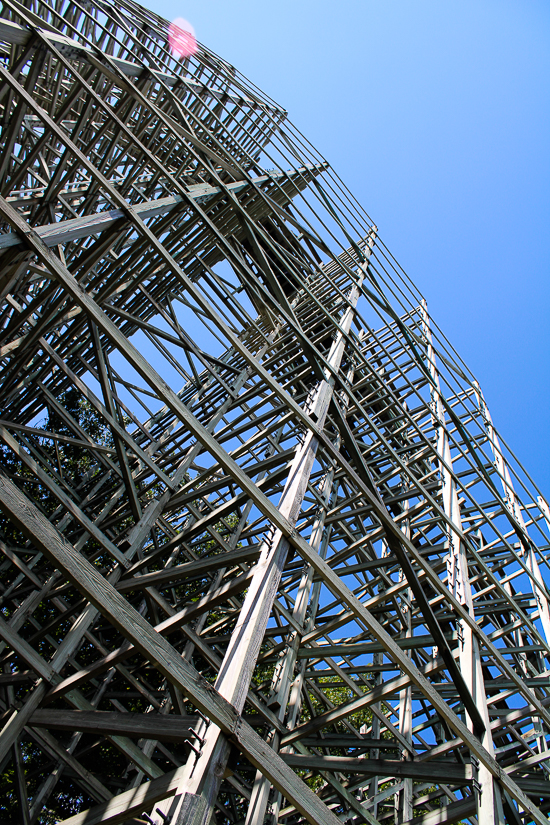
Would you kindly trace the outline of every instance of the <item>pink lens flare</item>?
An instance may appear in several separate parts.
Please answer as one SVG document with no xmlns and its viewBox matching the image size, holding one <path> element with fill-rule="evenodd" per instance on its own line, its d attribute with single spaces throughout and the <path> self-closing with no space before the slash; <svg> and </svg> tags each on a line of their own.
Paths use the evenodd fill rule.
<svg viewBox="0 0 550 825">
<path fill-rule="evenodd" d="M 177 59 L 188 57 L 196 53 L 197 49 L 197 44 L 193 27 L 189 22 L 182 18 L 178 18 L 169 25 L 168 37 L 170 48 L 174 57 Z"/>
</svg>

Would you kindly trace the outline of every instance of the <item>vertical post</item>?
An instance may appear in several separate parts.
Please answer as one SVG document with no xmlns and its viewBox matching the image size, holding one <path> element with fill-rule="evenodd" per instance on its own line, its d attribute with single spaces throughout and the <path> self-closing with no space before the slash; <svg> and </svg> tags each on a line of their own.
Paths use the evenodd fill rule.
<svg viewBox="0 0 550 825">
<path fill-rule="evenodd" d="M 489 411 L 479 384 L 473 381 L 474 389 L 489 443 L 493 453 L 496 468 L 500 476 L 506 506 L 510 514 L 517 523 L 521 529 L 518 534 L 522 548 L 522 552 L 526 557 L 526 564 L 532 575 L 530 579 L 531 588 L 539 610 L 539 616 L 546 640 L 550 642 L 550 608 L 548 599 L 533 545 L 530 541 L 527 547 L 524 536 L 527 532 L 520 503 L 516 494 L 507 464 L 504 458 L 498 437 L 495 431 Z M 539 498 L 539 505 L 543 499 Z"/>
<path fill-rule="evenodd" d="M 447 531 L 447 562 L 448 586 L 455 596 L 467 609 L 471 616 L 475 617 L 473 605 L 466 552 L 458 531 L 462 530 L 459 500 L 453 475 L 453 464 L 443 405 L 441 399 L 441 390 L 426 302 L 422 301 L 420 308 L 423 332 L 426 343 L 426 355 L 429 373 L 432 379 L 431 394 L 432 421 L 436 431 L 441 487 L 444 511 L 452 525 Z M 479 647 L 470 627 L 460 619 L 457 624 L 460 669 L 485 724 L 482 743 L 489 753 L 494 753 Z M 472 760 L 477 773 L 476 788 L 478 822 L 484 825 L 497 825 L 500 818 L 500 801 L 495 799 L 495 790 L 492 776 L 486 767 Z M 473 732 L 471 719 L 466 713 L 466 723 Z M 497 818 L 495 818 L 495 801 L 497 806 Z"/>
<path fill-rule="evenodd" d="M 303 674 L 307 665 L 307 659 L 303 662 L 301 673 L 296 679 L 292 678 L 297 660 L 298 652 L 303 634 L 314 628 L 320 593 L 320 583 L 315 584 L 311 599 L 309 598 L 313 580 L 314 571 L 310 564 L 304 572 L 301 579 L 292 615 L 295 624 L 302 628 L 302 632 L 294 631 L 290 640 L 286 651 L 275 670 L 272 682 L 272 688 L 275 695 L 273 701 L 280 719 L 284 719 L 288 702 L 290 704 L 287 726 L 291 730 L 295 725 L 301 705 L 301 692 L 304 680 Z M 325 559 L 331 529 L 330 525 L 325 528 L 325 520 L 328 507 L 332 505 L 338 486 L 334 481 L 335 469 L 333 465 L 327 472 L 321 486 L 320 494 L 323 502 L 313 524 L 309 544 Z M 245 825 L 263 825 L 269 800 L 270 782 L 257 770 Z M 278 791 L 271 810 L 273 825 L 277 822 L 278 813 L 281 801 L 281 796 Z M 272 741 L 272 748 L 278 748 L 280 737 L 278 733 L 274 731 Z M 347 380 L 351 385 L 354 375 L 353 366 L 346 375 Z M 291 752 L 295 749 L 289 744 L 282 752 Z M 341 438 L 339 434 L 334 442 L 339 446 Z M 309 605 L 311 615 L 307 615 Z"/>
<path fill-rule="evenodd" d="M 400 825 L 407 822 L 413 818 L 413 783 L 411 778 L 404 778 L 401 789 L 397 794 L 395 799 L 396 817 L 396 822 Z M 399 693 L 399 731 L 409 743 L 412 743 L 412 688 L 410 684 Z M 411 609 L 412 593 L 411 589 L 407 588 L 399 599 L 400 603 L 401 619 L 405 638 L 412 637 L 412 613 Z M 407 517 L 402 524 L 402 529 L 409 540 L 411 536 L 410 521 Z M 401 760 L 409 760 L 409 753 L 405 748 L 401 748 Z M 404 508 L 405 512 L 409 510 L 409 500 L 405 499 Z M 407 480 L 403 478 L 403 485 L 408 487 Z M 411 657 L 411 650 L 406 650 L 406 655 Z M 401 570 L 401 580 L 405 575 Z"/>
<path fill-rule="evenodd" d="M 240 712 L 244 707 L 251 678 L 260 649 L 289 550 L 289 542 L 278 528 L 262 545 L 261 553 L 215 684 L 216 690 Z M 211 817 L 230 753 L 230 744 L 217 726 L 210 724 L 206 732 L 200 756 L 195 760 L 191 754 L 188 761 L 189 769 L 181 784 L 180 799 L 200 795 L 207 803 L 191 818 L 187 818 L 186 825 L 208 825 Z M 339 371 L 345 349 L 347 336 L 351 328 L 367 267 L 366 263 L 359 268 L 357 281 L 352 287 L 348 296 L 349 305 L 336 329 L 336 334 L 327 359 L 331 370 L 327 370 L 310 395 L 309 414 L 321 429 L 324 425 L 336 383 L 331 371 Z M 277 509 L 294 525 L 299 516 L 318 448 L 318 440 L 309 430 L 296 450 Z M 376 226 L 369 234 L 365 251 L 367 259 L 371 254 L 376 235 Z M 180 825 L 180 810 L 171 811 L 172 821 Z"/>
</svg>

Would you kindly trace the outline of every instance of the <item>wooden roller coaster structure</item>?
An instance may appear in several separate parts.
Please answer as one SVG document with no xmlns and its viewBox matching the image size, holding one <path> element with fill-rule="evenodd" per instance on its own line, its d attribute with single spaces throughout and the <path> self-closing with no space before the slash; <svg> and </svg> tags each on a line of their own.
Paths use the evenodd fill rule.
<svg viewBox="0 0 550 825">
<path fill-rule="evenodd" d="M 167 21 L 130 0 L 2 0 L 0 23 L 0 653 L 1 773 L 0 816 L 11 823 L 226 825 L 513 823 L 547 823 L 550 809 L 550 621 L 548 580 L 549 506 L 498 435 L 478 383 L 431 319 L 425 301 L 378 237 L 377 229 L 324 160 L 288 121 L 286 113 L 223 60 L 202 46 L 184 61 L 170 55 Z"/>
</svg>

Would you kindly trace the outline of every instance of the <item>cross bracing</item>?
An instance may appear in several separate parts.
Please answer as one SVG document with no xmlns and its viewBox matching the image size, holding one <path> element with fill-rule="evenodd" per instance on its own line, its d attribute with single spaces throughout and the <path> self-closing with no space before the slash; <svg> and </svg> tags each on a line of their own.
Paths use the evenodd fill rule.
<svg viewBox="0 0 550 825">
<path fill-rule="evenodd" d="M 285 111 L 205 47 L 180 63 L 167 50 L 167 22 L 134 3 L 4 1 L 0 18 L 0 253 L 1 327 L 0 580 L 2 816 L 13 822 L 244 824 L 355 823 L 545 823 L 550 809 L 548 736 L 550 719 L 548 561 L 550 514 L 547 503 L 496 431 L 480 386 L 430 317 L 426 303 L 378 237 L 378 231 L 326 162 L 290 124 Z"/>
</svg>

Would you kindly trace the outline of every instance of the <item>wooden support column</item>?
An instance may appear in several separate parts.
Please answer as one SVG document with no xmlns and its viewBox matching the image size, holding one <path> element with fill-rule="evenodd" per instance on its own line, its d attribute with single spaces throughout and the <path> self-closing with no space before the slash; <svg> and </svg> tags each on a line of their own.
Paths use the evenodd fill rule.
<svg viewBox="0 0 550 825">
<path fill-rule="evenodd" d="M 504 500 L 510 515 L 520 528 L 517 532 L 522 549 L 521 554 L 525 559 L 530 574 L 529 578 L 530 584 L 538 609 L 539 618 L 546 641 L 550 643 L 550 605 L 548 597 L 548 591 L 541 573 L 536 554 L 536 549 L 533 543 L 529 538 L 521 506 L 515 491 L 508 465 L 503 455 L 499 439 L 494 428 L 491 416 L 479 384 L 474 381 L 474 389 L 485 427 L 504 494 Z M 533 715 L 534 728 L 541 734 L 537 737 L 537 750 L 541 753 L 547 753 L 550 761 L 550 754 L 540 717 Z M 539 505 L 543 513 L 548 510 L 548 505 L 539 495 Z M 538 653 L 540 671 L 546 672 L 543 655 Z M 517 633 L 521 640 L 521 631 L 518 627 Z"/>
<path fill-rule="evenodd" d="M 504 494 L 504 500 L 507 508 L 513 519 L 520 528 L 517 532 L 522 548 L 522 553 L 525 557 L 527 566 L 531 574 L 530 579 L 530 585 L 538 607 L 540 620 L 546 640 L 550 643 L 550 606 L 547 587 L 541 574 L 534 546 L 528 535 L 520 502 L 516 494 L 508 466 L 503 454 L 499 439 L 494 428 L 489 411 L 479 384 L 474 381 L 474 389 L 485 427 Z"/>
<path fill-rule="evenodd" d="M 307 665 L 304 660 L 298 675 L 294 677 L 295 668 L 298 658 L 298 651 L 305 633 L 313 629 L 319 604 L 320 582 L 315 583 L 312 590 L 314 571 L 312 566 L 308 565 L 302 575 L 292 614 L 292 632 L 285 652 L 277 664 L 272 680 L 272 702 L 279 718 L 282 722 L 288 712 L 287 727 L 291 729 L 295 726 L 302 703 L 302 691 L 304 687 L 303 674 Z M 318 552 L 323 559 L 326 555 L 331 529 L 330 525 L 325 526 L 327 508 L 334 502 L 337 486 L 334 481 L 334 464 L 327 472 L 319 491 L 322 503 L 313 523 L 309 542 L 313 550 Z M 268 807 L 273 823 L 277 821 L 281 806 L 281 796 L 278 792 L 273 800 L 269 801 L 271 785 L 261 771 L 257 771 L 255 779 L 245 825 L 263 825 Z M 279 750 L 281 736 L 278 731 L 273 730 L 270 743 L 274 750 Z M 346 378 L 350 385 L 353 381 L 354 368 L 348 371 Z M 288 746 L 282 749 L 282 753 L 293 753 L 294 747 Z M 337 447 L 342 442 L 338 434 L 335 440 Z"/>
<path fill-rule="evenodd" d="M 454 478 L 451 451 L 441 394 L 439 375 L 432 340 L 429 316 L 425 300 L 420 307 L 423 331 L 426 342 L 426 353 L 427 365 L 433 382 L 430 389 L 432 402 L 432 421 L 437 435 L 437 450 L 444 511 L 453 526 L 462 532 L 462 526 L 459 501 Z M 489 753 L 494 753 L 479 647 L 470 627 L 462 619 L 457 619 L 459 642 L 459 659 L 461 671 L 484 721 L 485 730 L 482 736 L 482 743 Z M 465 546 L 458 532 L 448 526 L 447 583 L 456 599 L 465 606 L 471 616 L 475 618 Z M 473 756 L 478 772 L 479 789 L 475 792 L 479 822 L 489 825 L 501 825 L 500 793 L 497 788 L 498 799 L 496 801 L 492 773 Z M 472 721 L 466 712 L 467 725 L 473 730 Z"/>
<path fill-rule="evenodd" d="M 412 712 L 412 686 L 408 685 L 399 692 L 399 731 L 412 747 L 412 731 L 413 727 Z M 413 817 L 413 783 L 410 777 L 404 776 L 402 789 L 396 795 L 395 804 L 396 822 L 401 825 Z M 398 602 L 401 610 L 402 634 L 403 638 L 412 638 L 412 605 L 413 595 L 410 588 L 406 588 L 399 597 Z M 402 529 L 407 538 L 411 538 L 410 520 L 406 517 L 402 524 Z M 404 747 L 401 752 L 402 761 L 408 761 L 410 757 L 410 751 Z M 409 504 L 407 499 L 404 508 L 405 513 L 409 510 Z M 402 484 L 407 487 L 407 480 L 402 478 Z M 411 657 L 411 649 L 405 654 Z M 403 571 L 400 577 L 404 579 Z"/>
<path fill-rule="evenodd" d="M 242 711 L 257 658 L 290 546 L 287 538 L 274 525 L 272 536 L 263 544 L 259 560 L 215 684 L 216 688 L 233 706 Z M 207 730 L 201 754 L 196 763 L 192 755 L 189 759 L 189 777 L 186 783 L 182 783 L 182 800 L 186 794 L 199 795 L 208 800 L 208 808 L 198 813 L 199 818 L 188 825 L 208 825 L 230 752 L 230 745 L 216 726 L 212 725 Z M 348 298 L 349 305 L 342 318 L 328 357 L 329 370 L 312 391 L 307 406 L 308 413 L 319 429 L 323 428 L 334 390 L 333 371 L 339 371 L 346 344 L 346 337 L 350 330 L 366 269 L 364 264 L 357 273 L 357 283 L 352 286 Z M 299 516 L 319 442 L 312 432 L 306 431 L 302 443 L 298 445 L 278 507 L 279 512 L 294 526 Z M 374 245 L 376 228 L 370 234 L 367 248 L 369 256 Z"/>
</svg>

